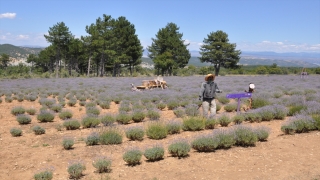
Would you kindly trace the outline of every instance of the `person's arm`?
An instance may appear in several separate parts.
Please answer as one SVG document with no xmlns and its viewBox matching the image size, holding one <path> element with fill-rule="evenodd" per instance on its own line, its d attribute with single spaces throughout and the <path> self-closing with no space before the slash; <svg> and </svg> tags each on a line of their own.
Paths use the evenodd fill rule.
<svg viewBox="0 0 320 180">
<path fill-rule="evenodd" d="M 201 100 L 203 100 L 203 95 L 205 88 L 204 87 L 204 83 L 201 83 L 201 86 L 199 94 L 199 100 L 203 101 Z"/>
<path fill-rule="evenodd" d="M 221 89 L 220 91 L 216 82 L 215 84 L 216 88 L 215 86 L 216 90 L 217 93 L 222 93 Z"/>
</svg>

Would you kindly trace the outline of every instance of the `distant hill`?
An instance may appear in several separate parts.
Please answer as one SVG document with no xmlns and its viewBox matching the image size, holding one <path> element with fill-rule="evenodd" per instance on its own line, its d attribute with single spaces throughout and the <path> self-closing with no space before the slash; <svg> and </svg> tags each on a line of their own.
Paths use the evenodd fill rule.
<svg viewBox="0 0 320 180">
<path fill-rule="evenodd" d="M 275 63 L 279 66 L 284 67 L 320 67 L 320 53 L 286 53 L 264 52 L 242 52 L 241 57 L 239 64 L 248 66 L 253 65 L 271 65 Z M 14 61 L 17 61 L 17 63 L 26 61 L 29 54 L 37 54 L 45 48 L 37 47 L 24 47 L 16 46 L 9 44 L 0 44 L 0 54 L 5 53 L 9 55 Z M 199 51 L 192 50 L 190 53 L 192 57 L 190 59 L 188 65 L 193 65 L 197 67 L 201 67 L 210 65 L 210 63 L 201 63 L 198 57 L 200 56 Z M 153 65 L 153 61 L 148 57 L 148 51 L 144 50 L 143 54 L 142 61 L 150 65 Z"/>
<path fill-rule="evenodd" d="M 44 48 L 38 48 L 24 47 L 20 47 L 9 44 L 0 44 L 0 54 L 4 54 L 2 53 L 8 54 L 11 58 L 20 59 L 25 59 L 27 58 L 29 54 L 38 54 Z"/>
</svg>

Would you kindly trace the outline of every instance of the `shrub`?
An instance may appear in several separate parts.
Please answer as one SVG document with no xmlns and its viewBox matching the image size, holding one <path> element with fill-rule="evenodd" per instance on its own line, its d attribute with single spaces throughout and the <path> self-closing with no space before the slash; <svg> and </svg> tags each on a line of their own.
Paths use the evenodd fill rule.
<svg viewBox="0 0 320 180">
<path fill-rule="evenodd" d="M 161 102 L 157 104 L 157 108 L 160 110 L 162 110 L 166 108 L 166 104 L 162 102 Z"/>
<path fill-rule="evenodd" d="M 168 110 L 172 110 L 178 107 L 179 106 L 179 102 L 176 100 L 170 100 L 167 104 Z"/>
<path fill-rule="evenodd" d="M 124 155 L 123 156 L 123 160 L 130 165 L 134 166 L 135 165 L 140 164 L 140 161 L 143 153 L 139 150 L 137 149 L 134 149 L 126 151 Z"/>
<path fill-rule="evenodd" d="M 52 112 L 45 110 L 40 111 L 40 114 L 37 115 L 37 117 L 38 121 L 43 122 L 52 122 L 54 118 L 54 114 Z"/>
<path fill-rule="evenodd" d="M 236 111 L 237 109 L 237 104 L 228 104 L 224 106 L 224 109 L 228 112 Z"/>
<path fill-rule="evenodd" d="M 110 114 L 107 114 L 103 116 L 100 120 L 103 125 L 108 126 L 112 125 L 116 120 L 114 116 Z"/>
<path fill-rule="evenodd" d="M 225 104 L 229 103 L 230 101 L 230 99 L 229 99 L 224 96 L 221 96 L 217 98 L 220 103 Z"/>
<path fill-rule="evenodd" d="M 75 105 L 77 102 L 77 100 L 73 98 L 71 99 L 67 102 L 67 105 L 71 107 L 75 106 Z"/>
<path fill-rule="evenodd" d="M 73 162 L 75 163 L 70 163 L 68 167 L 68 172 L 70 176 L 70 179 L 80 179 L 81 177 L 82 175 L 83 177 L 83 171 L 87 169 L 86 168 L 85 165 L 81 162 Z"/>
<path fill-rule="evenodd" d="M 42 171 L 34 175 L 34 179 L 37 180 L 52 180 L 53 178 L 53 174 L 52 170 L 45 170 L 43 171 Z"/>
<path fill-rule="evenodd" d="M 289 116 L 293 116 L 299 113 L 304 109 L 305 109 L 305 106 L 301 105 L 295 105 L 297 106 L 293 105 L 295 106 L 291 106 L 290 105 L 289 110 L 287 115 Z"/>
<path fill-rule="evenodd" d="M 214 130 L 213 133 L 213 137 L 218 144 L 217 148 L 225 149 L 229 148 L 235 144 L 234 134 L 233 131 L 220 129 L 221 130 Z"/>
<path fill-rule="evenodd" d="M 182 129 L 186 131 L 199 131 L 204 129 L 205 127 L 205 119 L 201 117 L 188 117 L 183 120 Z"/>
<path fill-rule="evenodd" d="M 246 118 L 242 115 L 235 115 L 232 119 L 232 121 L 236 124 L 241 124 L 245 119 Z"/>
<path fill-rule="evenodd" d="M 216 103 L 216 112 L 220 111 L 222 107 L 223 106 L 219 103 Z"/>
<path fill-rule="evenodd" d="M 100 114 L 100 110 L 96 107 L 86 107 L 86 114 L 89 115 L 93 115 L 98 116 Z"/>
<path fill-rule="evenodd" d="M 178 108 L 174 110 L 173 111 L 173 112 L 176 116 L 177 118 L 181 118 L 185 116 L 185 114 L 186 114 L 184 109 L 182 108 Z"/>
<path fill-rule="evenodd" d="M 262 126 L 254 129 L 254 133 L 255 133 L 258 139 L 258 141 L 266 141 L 269 136 L 270 132 L 270 129 L 264 126 Z"/>
<path fill-rule="evenodd" d="M 39 126 L 34 126 L 32 129 L 36 135 L 38 135 L 45 134 L 45 129 Z"/>
<path fill-rule="evenodd" d="M 21 114 L 16 117 L 19 124 L 28 124 L 32 121 L 31 120 L 30 116 L 23 114 Z"/>
<path fill-rule="evenodd" d="M 125 133 L 127 138 L 131 140 L 139 140 L 139 141 L 143 140 L 144 135 L 144 131 L 142 127 L 131 127 L 129 128 L 125 131 Z"/>
<path fill-rule="evenodd" d="M 146 149 L 144 153 L 144 156 L 150 161 L 157 161 L 163 159 L 164 155 L 164 148 L 160 146 L 154 146 L 154 147 Z"/>
<path fill-rule="evenodd" d="M 13 137 L 17 137 L 22 135 L 22 130 L 17 128 L 12 128 L 10 129 L 10 133 Z"/>
<path fill-rule="evenodd" d="M 86 105 L 86 101 L 79 101 L 79 105 L 81 106 L 85 106 Z"/>
<path fill-rule="evenodd" d="M 166 128 L 168 132 L 168 134 L 176 134 L 180 133 L 181 129 L 181 123 L 179 121 L 175 121 L 171 120 L 173 121 L 168 121 L 166 124 Z"/>
<path fill-rule="evenodd" d="M 282 125 L 281 127 L 281 131 L 285 134 L 290 134 L 291 135 L 295 133 L 296 129 L 295 125 L 293 124 L 288 124 L 286 125 Z"/>
<path fill-rule="evenodd" d="M 215 125 L 218 123 L 216 119 L 213 117 L 209 117 L 211 118 L 206 119 L 205 124 L 205 128 L 208 129 L 214 129 Z"/>
<path fill-rule="evenodd" d="M 53 105 L 52 105 L 50 109 L 55 112 L 61 112 L 62 108 L 61 104 L 55 104 Z"/>
<path fill-rule="evenodd" d="M 160 113 L 158 111 L 150 109 L 150 110 L 147 111 L 147 117 L 151 120 L 159 120 L 160 116 Z"/>
<path fill-rule="evenodd" d="M 86 145 L 89 146 L 97 145 L 99 142 L 100 137 L 98 133 L 94 132 L 93 131 L 90 135 L 89 134 L 85 140 Z"/>
<path fill-rule="evenodd" d="M 320 130 L 320 115 L 318 114 L 314 114 L 316 115 L 312 115 L 312 117 L 315 123 L 315 127 L 319 130 Z"/>
<path fill-rule="evenodd" d="M 129 114 L 123 113 L 121 113 L 116 116 L 116 121 L 122 124 L 129 124 L 132 119 L 132 116 Z"/>
<path fill-rule="evenodd" d="M 98 157 L 100 158 L 96 158 L 93 162 L 92 165 L 97 169 L 98 173 L 112 172 L 111 171 L 112 160 L 110 158 L 104 157 Z"/>
<path fill-rule="evenodd" d="M 253 132 L 252 128 L 246 126 L 238 125 L 237 125 L 234 130 L 235 135 L 236 145 L 243 146 L 254 146 L 255 144 L 258 140 L 257 135 Z"/>
<path fill-rule="evenodd" d="M 256 97 L 257 98 L 253 98 L 252 103 L 252 108 L 255 109 L 266 106 L 270 104 L 269 101 L 264 98 Z"/>
<path fill-rule="evenodd" d="M 246 114 L 245 115 L 245 120 L 251 122 L 251 123 L 256 122 L 260 123 L 262 120 L 262 118 L 260 114 L 256 113 L 248 113 Z"/>
<path fill-rule="evenodd" d="M 273 105 L 273 107 L 274 119 L 278 119 L 282 120 L 285 119 L 286 115 L 287 117 L 288 112 L 287 108 L 285 106 L 279 105 Z"/>
<path fill-rule="evenodd" d="M 121 144 L 122 142 L 122 136 L 120 132 L 119 131 L 119 130 L 112 128 L 104 130 L 100 133 L 99 142 L 104 145 L 115 144 Z"/>
<path fill-rule="evenodd" d="M 100 119 L 98 117 L 94 116 L 87 116 L 83 118 L 81 123 L 84 128 L 89 128 L 98 126 L 100 123 Z"/>
<path fill-rule="evenodd" d="M 152 122 L 148 124 L 146 131 L 146 135 L 151 139 L 158 139 L 156 140 L 161 139 L 166 138 L 166 137 L 168 133 L 168 131 L 166 127 L 163 123 L 159 122 Z"/>
<path fill-rule="evenodd" d="M 103 101 L 99 103 L 99 106 L 103 109 L 110 109 L 110 101 Z"/>
<path fill-rule="evenodd" d="M 77 120 L 68 120 L 64 122 L 63 121 L 63 125 L 66 129 L 67 130 L 75 130 L 80 128 L 80 122 Z"/>
<path fill-rule="evenodd" d="M 14 100 L 13 99 L 11 96 L 6 96 L 5 98 L 5 102 L 10 103 Z"/>
<path fill-rule="evenodd" d="M 192 148 L 200 152 L 211 152 L 215 150 L 218 146 L 218 141 L 211 136 L 213 135 L 207 135 L 205 136 L 201 136 L 195 139 L 191 144 Z"/>
<path fill-rule="evenodd" d="M 28 108 L 30 109 L 26 109 L 26 112 L 30 115 L 35 115 L 36 113 L 36 109 L 32 108 Z"/>
<path fill-rule="evenodd" d="M 59 114 L 59 118 L 63 120 L 69 119 L 72 118 L 73 115 L 71 111 L 69 110 L 65 110 L 63 111 Z"/>
<path fill-rule="evenodd" d="M 226 115 L 222 115 L 222 116 L 218 118 L 218 120 L 219 124 L 223 127 L 227 127 L 232 121 L 233 120 Z"/>
<path fill-rule="evenodd" d="M 176 141 L 172 143 L 168 146 L 168 150 L 171 155 L 175 157 L 179 157 L 179 158 L 188 156 L 189 151 L 190 153 L 191 148 L 190 144 L 187 141 L 183 140 L 180 140 Z"/>
<path fill-rule="evenodd" d="M 135 122 L 141 122 L 145 119 L 146 115 L 143 111 L 134 111 L 132 115 L 132 120 Z"/>
<path fill-rule="evenodd" d="M 74 140 L 71 138 L 64 138 L 62 144 L 65 150 L 66 149 L 67 150 L 72 149 L 72 147 L 74 144 Z"/>
<path fill-rule="evenodd" d="M 17 106 L 15 107 L 11 110 L 11 114 L 15 115 L 24 114 L 25 113 L 25 109 L 21 106 Z"/>
<path fill-rule="evenodd" d="M 199 109 L 198 105 L 194 104 L 191 104 L 187 106 L 186 107 L 185 111 L 186 115 L 191 116 L 198 116 L 199 114 L 199 110 L 197 109 Z"/>
</svg>

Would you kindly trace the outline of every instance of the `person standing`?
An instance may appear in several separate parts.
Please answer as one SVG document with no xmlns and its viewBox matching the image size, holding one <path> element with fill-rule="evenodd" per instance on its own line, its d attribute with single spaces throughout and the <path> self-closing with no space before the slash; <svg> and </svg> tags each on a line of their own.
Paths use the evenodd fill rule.
<svg viewBox="0 0 320 180">
<path fill-rule="evenodd" d="M 250 83 L 249 86 L 248 92 L 246 89 L 245 92 L 249 93 L 253 93 L 255 88 L 255 85 L 252 83 Z M 251 109 L 252 108 L 252 104 L 253 100 L 251 96 L 249 99 L 249 104 L 247 108 L 247 109 L 244 110 L 247 111 Z"/>
<path fill-rule="evenodd" d="M 208 74 L 205 78 L 205 82 L 202 82 L 199 95 L 199 100 L 202 101 L 203 116 L 206 117 L 208 117 L 208 112 L 210 108 L 210 116 L 215 116 L 216 114 L 216 104 L 215 100 L 216 96 L 216 92 L 219 93 L 223 92 L 220 90 L 219 89 L 217 83 L 214 82 L 215 78 L 215 75 L 211 74 Z"/>
</svg>

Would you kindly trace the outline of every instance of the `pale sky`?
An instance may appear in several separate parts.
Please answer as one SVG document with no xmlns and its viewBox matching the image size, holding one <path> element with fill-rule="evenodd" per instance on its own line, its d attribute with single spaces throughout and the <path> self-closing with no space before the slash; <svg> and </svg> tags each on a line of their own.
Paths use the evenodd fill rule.
<svg viewBox="0 0 320 180">
<path fill-rule="evenodd" d="M 116 19 L 121 16 L 126 17 L 135 26 L 138 37 L 145 48 L 151 44 L 151 38 L 154 38 L 160 28 L 164 28 L 170 22 L 175 23 L 180 28 L 179 32 L 183 34 L 183 39 L 191 45 L 187 46 L 189 50 L 199 50 L 200 45 L 210 32 L 221 30 L 225 32 L 229 35 L 229 42 L 238 44 L 236 49 L 246 51 L 302 52 L 320 52 L 320 0 L 309 0 L 305 1 L 301 0 L 9 0 L 0 0 L 0 44 L 10 44 L 18 46 L 30 45 L 47 47 L 49 45 L 44 38 L 50 28 L 59 22 L 64 22 L 72 34 L 78 37 L 88 35 L 85 31 L 85 26 L 95 23 L 96 19 L 104 14 L 109 15 Z"/>
</svg>

